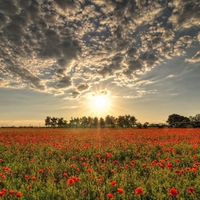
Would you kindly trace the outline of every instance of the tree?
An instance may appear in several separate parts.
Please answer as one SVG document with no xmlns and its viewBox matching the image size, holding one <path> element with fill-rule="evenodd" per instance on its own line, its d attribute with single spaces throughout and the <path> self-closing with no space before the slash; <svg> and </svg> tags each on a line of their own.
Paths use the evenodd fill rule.
<svg viewBox="0 0 200 200">
<path fill-rule="evenodd" d="M 101 128 L 105 127 L 105 121 L 101 116 L 100 120 L 99 124 L 100 122 L 100 126 Z"/>
<path fill-rule="evenodd" d="M 137 119 L 133 116 L 131 116 L 129 120 L 130 120 L 130 125 L 133 127 L 136 123 Z"/>
<path fill-rule="evenodd" d="M 140 123 L 136 123 L 137 128 L 142 128 L 142 124 L 139 122 Z"/>
<path fill-rule="evenodd" d="M 200 114 L 196 114 L 195 117 L 195 121 L 200 122 Z"/>
<path fill-rule="evenodd" d="M 124 123 L 124 116 L 118 116 L 117 121 L 117 125 L 122 128 Z"/>
<path fill-rule="evenodd" d="M 176 114 L 172 114 L 171 116 L 170 114 L 166 122 L 172 127 L 181 127 L 184 123 L 184 122 L 188 123 L 186 122 L 190 122 L 190 119 L 187 117 Z"/>
<path fill-rule="evenodd" d="M 116 120 L 115 117 L 108 115 L 107 114 L 105 121 L 106 125 L 109 127 L 114 127 L 115 125 Z"/>
<path fill-rule="evenodd" d="M 90 117 L 90 115 L 87 119 L 88 124 L 87 125 L 90 129 L 93 123 L 93 118 Z"/>
<path fill-rule="evenodd" d="M 149 122 L 145 122 L 143 125 L 143 128 L 147 128 L 149 124 Z"/>
<path fill-rule="evenodd" d="M 86 126 L 87 128 L 88 122 L 88 118 L 85 116 L 81 118 L 80 121 L 81 126 L 85 128 Z"/>
<path fill-rule="evenodd" d="M 45 120 L 45 126 L 47 127 L 51 126 L 51 117 L 49 116 L 47 116 Z"/>
<path fill-rule="evenodd" d="M 130 127 L 130 115 L 125 115 L 124 119 L 124 123 L 126 128 Z"/>
<path fill-rule="evenodd" d="M 58 123 L 58 127 L 62 127 L 64 125 L 64 121 L 63 117 L 59 118 L 58 117 L 57 125 Z"/>
<path fill-rule="evenodd" d="M 75 124 L 75 121 L 73 117 L 72 116 L 69 122 L 69 126 L 72 128 L 74 128 Z"/>
<path fill-rule="evenodd" d="M 94 127 L 98 127 L 98 117 L 94 117 L 93 121 L 93 125 Z"/>
<path fill-rule="evenodd" d="M 55 127 L 54 128 L 56 127 L 58 118 L 54 117 L 52 117 L 51 120 L 51 127 Z"/>
</svg>

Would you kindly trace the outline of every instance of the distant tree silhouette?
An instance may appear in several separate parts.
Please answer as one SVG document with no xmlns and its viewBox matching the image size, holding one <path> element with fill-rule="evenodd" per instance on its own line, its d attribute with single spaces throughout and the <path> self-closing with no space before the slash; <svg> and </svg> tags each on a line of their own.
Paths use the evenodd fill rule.
<svg viewBox="0 0 200 200">
<path fill-rule="evenodd" d="M 98 117 L 94 117 L 92 125 L 94 126 L 92 127 L 96 127 L 94 128 L 98 127 L 98 120 L 99 122 Z"/>
<path fill-rule="evenodd" d="M 190 119 L 187 117 L 176 114 L 172 114 L 171 116 L 170 114 L 166 122 L 172 127 L 179 127 L 183 124 L 185 123 L 183 122 L 190 122 Z"/>
<path fill-rule="evenodd" d="M 83 128 L 87 127 L 88 125 L 88 118 L 85 116 L 84 116 L 80 119 L 80 123 Z"/>
<path fill-rule="evenodd" d="M 105 127 L 105 123 L 106 124 L 104 119 L 101 117 L 99 123 L 101 128 Z"/>
<path fill-rule="evenodd" d="M 51 127 L 56 127 L 58 118 L 54 117 L 52 117 L 51 120 Z"/>
<path fill-rule="evenodd" d="M 149 124 L 149 122 L 145 122 L 142 127 L 145 128 L 147 128 Z"/>
<path fill-rule="evenodd" d="M 47 116 L 45 120 L 45 126 L 47 127 L 51 126 L 51 117 L 49 116 Z"/>
<path fill-rule="evenodd" d="M 101 127 L 101 128 L 105 127 L 112 128 L 116 127 L 127 128 L 133 127 L 136 123 L 137 119 L 133 116 L 128 115 L 122 116 L 120 116 L 117 118 L 113 116 L 107 115 L 104 120 L 103 116 L 99 119 L 98 117 L 85 117 L 87 116 L 79 117 L 71 117 L 68 124 L 67 121 L 62 117 L 60 118 L 47 116 L 45 120 L 45 126 L 48 127 L 54 127 L 52 128 L 59 127 L 80 128 L 94 128 Z"/>
</svg>

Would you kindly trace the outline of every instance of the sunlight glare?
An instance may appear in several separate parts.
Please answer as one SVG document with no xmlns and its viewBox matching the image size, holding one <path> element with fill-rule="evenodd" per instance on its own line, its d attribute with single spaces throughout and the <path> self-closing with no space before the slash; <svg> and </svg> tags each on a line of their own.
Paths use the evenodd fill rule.
<svg viewBox="0 0 200 200">
<path fill-rule="evenodd" d="M 97 95 L 99 96 L 95 96 L 94 99 L 94 103 L 97 108 L 104 108 L 105 107 L 107 103 L 105 95 Z"/>
</svg>

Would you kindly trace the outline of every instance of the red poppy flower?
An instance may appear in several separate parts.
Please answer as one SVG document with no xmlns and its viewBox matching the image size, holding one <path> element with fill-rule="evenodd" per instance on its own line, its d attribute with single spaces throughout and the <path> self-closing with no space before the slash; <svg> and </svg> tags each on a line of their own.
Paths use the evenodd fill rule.
<svg viewBox="0 0 200 200">
<path fill-rule="evenodd" d="M 25 175 L 25 179 L 28 180 L 29 178 L 29 176 L 27 175 Z"/>
<path fill-rule="evenodd" d="M 107 158 L 108 158 L 112 157 L 112 153 L 107 153 Z"/>
<path fill-rule="evenodd" d="M 171 188 L 169 191 L 170 196 L 177 196 L 178 195 L 178 191 L 174 188 Z"/>
<path fill-rule="evenodd" d="M 37 179 L 34 175 L 31 179 L 32 181 L 33 179 L 33 181 Z"/>
<path fill-rule="evenodd" d="M 116 181 L 112 181 L 111 184 L 111 186 L 116 186 Z"/>
<path fill-rule="evenodd" d="M 80 172 L 80 168 L 76 168 L 76 171 L 79 172 Z"/>
<path fill-rule="evenodd" d="M 191 169 L 188 167 L 185 168 L 186 171 L 190 171 Z"/>
<path fill-rule="evenodd" d="M 107 198 L 114 198 L 114 195 L 112 193 L 108 193 L 107 196 Z"/>
<path fill-rule="evenodd" d="M 87 173 L 89 173 L 93 172 L 92 171 L 91 167 L 90 169 L 89 167 L 87 171 L 89 172 Z"/>
<path fill-rule="evenodd" d="M 75 180 L 76 181 L 80 181 L 82 179 L 80 177 L 76 177 Z"/>
<path fill-rule="evenodd" d="M 83 190 L 83 194 L 87 194 L 87 190 Z"/>
<path fill-rule="evenodd" d="M 114 164 L 118 164 L 118 160 L 114 160 L 113 162 Z"/>
<path fill-rule="evenodd" d="M 0 191 L 0 196 L 4 196 L 5 192 L 4 191 Z"/>
<path fill-rule="evenodd" d="M 22 197 L 24 195 L 20 192 L 17 192 L 16 196 L 18 197 Z"/>
<path fill-rule="evenodd" d="M 167 165 L 166 163 L 166 167 L 169 169 L 172 169 L 173 168 L 172 164 L 168 163 Z"/>
<path fill-rule="evenodd" d="M 195 170 L 197 169 L 193 168 L 190 170 L 195 173 L 197 171 Z"/>
<path fill-rule="evenodd" d="M 67 177 L 69 175 L 67 173 L 63 173 L 63 177 Z"/>
<path fill-rule="evenodd" d="M 10 190 L 9 193 L 10 194 L 12 195 L 16 192 L 14 190 Z"/>
<path fill-rule="evenodd" d="M 102 182 L 102 180 L 100 179 L 98 179 L 98 184 L 101 184 Z"/>
<path fill-rule="evenodd" d="M 74 179 L 71 178 L 67 180 L 67 184 L 70 185 L 75 183 Z"/>
<path fill-rule="evenodd" d="M 50 170 L 50 168 L 46 168 L 46 171 L 49 172 Z"/>
<path fill-rule="evenodd" d="M 125 193 L 123 192 L 125 191 L 121 188 L 117 188 L 117 191 L 121 194 Z"/>
<path fill-rule="evenodd" d="M 192 186 L 188 188 L 188 193 L 193 194 L 194 192 L 194 186 Z"/>
<path fill-rule="evenodd" d="M 28 184 L 27 189 L 32 189 L 32 187 L 33 186 L 29 185 Z"/>
<path fill-rule="evenodd" d="M 44 173 L 44 170 L 43 169 L 39 169 L 39 173 Z"/>
<path fill-rule="evenodd" d="M 143 194 L 144 192 L 142 188 L 143 187 L 137 187 L 139 188 L 135 189 L 135 193 L 138 194 Z"/>
</svg>

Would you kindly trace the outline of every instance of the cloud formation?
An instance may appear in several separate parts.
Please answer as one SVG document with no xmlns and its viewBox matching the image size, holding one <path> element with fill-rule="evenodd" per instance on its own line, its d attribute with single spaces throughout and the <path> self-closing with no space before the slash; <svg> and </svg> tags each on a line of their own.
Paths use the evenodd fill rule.
<svg viewBox="0 0 200 200">
<path fill-rule="evenodd" d="M 113 83 L 119 86 L 134 86 L 139 76 L 153 69 L 160 64 L 175 57 L 179 57 L 187 55 L 188 49 L 199 46 L 200 40 L 200 4 L 198 0 L 175 0 L 163 1 L 157 0 L 153 1 L 135 0 L 75 0 L 20 0 L 16 1 L 12 0 L 0 1 L 0 39 L 1 43 L 0 48 L 0 87 L 8 87 L 17 88 L 29 87 L 39 91 L 47 92 L 51 92 L 56 95 L 63 94 L 70 98 L 77 98 L 89 91 L 91 87 L 101 81 L 113 78 Z M 191 58 L 184 59 L 187 62 L 200 62 L 200 52 L 198 49 Z M 77 79 L 82 81 L 76 84 Z"/>
</svg>

